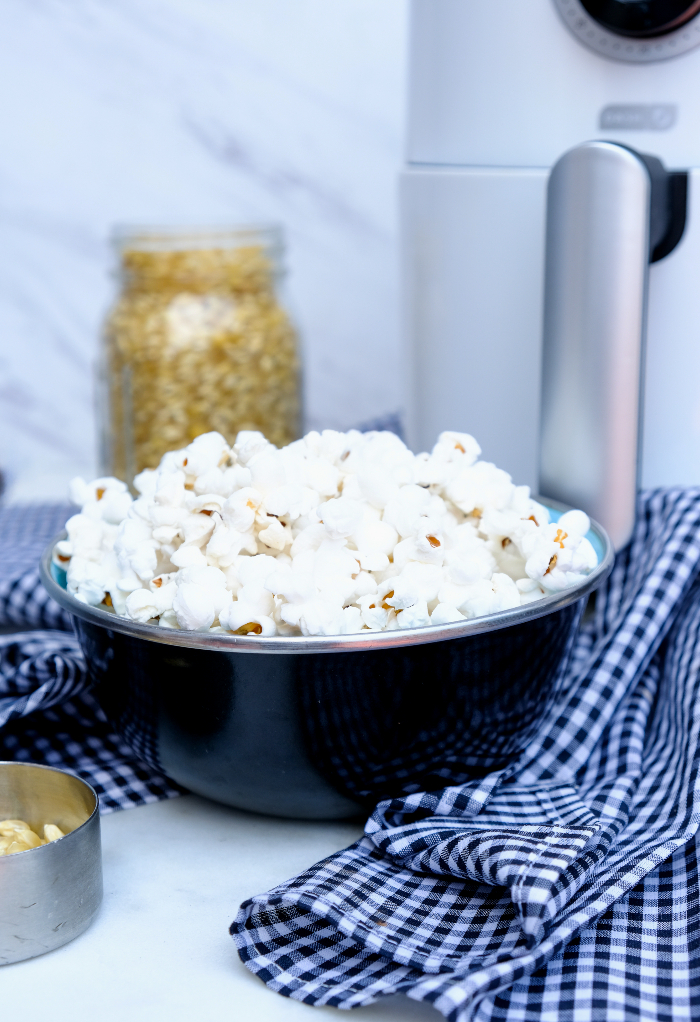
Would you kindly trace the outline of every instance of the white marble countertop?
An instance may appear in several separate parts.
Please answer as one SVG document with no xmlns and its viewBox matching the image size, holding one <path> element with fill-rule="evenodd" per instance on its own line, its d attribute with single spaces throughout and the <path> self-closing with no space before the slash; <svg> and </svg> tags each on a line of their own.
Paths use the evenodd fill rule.
<svg viewBox="0 0 700 1022">
<path fill-rule="evenodd" d="M 303 344 L 306 428 L 345 429 L 393 414 L 402 406 L 401 366 L 397 177 L 402 165 L 409 4 L 403 0 L 133 0 L 2 3 L 1 90 L 13 100 L 0 104 L 0 216 L 2 220 L 0 324 L 3 389 L 0 395 L 0 461 L 12 502 L 61 501 L 71 476 L 99 474 L 94 369 L 103 318 L 114 297 L 114 255 L 108 240 L 115 225 L 206 227 L 273 223 L 283 226 L 286 242 L 284 299 L 300 331 Z"/>
<path fill-rule="evenodd" d="M 360 831 L 356 824 L 285 821 L 239 812 L 191 795 L 112 814 L 102 818 L 104 902 L 91 928 L 71 943 L 39 958 L 1 968 L 2 1014 L 18 1018 L 50 1018 L 52 1022 L 82 1022 L 95 1016 L 101 1022 L 184 1022 L 229 1019 L 242 1022 L 340 1021 L 347 1016 L 332 1008 L 315 1009 L 270 992 L 240 961 L 227 930 L 242 900 L 263 891 L 356 839 Z M 378 1020 L 438 1022 L 441 1016 L 432 1008 L 398 995 L 352 1013 L 357 1022 Z"/>
</svg>

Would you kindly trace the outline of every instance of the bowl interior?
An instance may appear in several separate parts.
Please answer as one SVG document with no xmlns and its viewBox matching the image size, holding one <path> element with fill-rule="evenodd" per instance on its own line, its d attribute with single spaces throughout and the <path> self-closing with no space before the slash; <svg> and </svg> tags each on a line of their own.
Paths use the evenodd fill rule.
<svg viewBox="0 0 700 1022">
<path fill-rule="evenodd" d="M 79 778 L 61 771 L 33 764 L 2 762 L 0 766 L 0 819 L 22 819 L 38 834 L 42 835 L 44 824 L 54 823 L 66 834 L 77 829 L 89 819 L 97 809 L 97 799 L 91 787 Z"/>
</svg>

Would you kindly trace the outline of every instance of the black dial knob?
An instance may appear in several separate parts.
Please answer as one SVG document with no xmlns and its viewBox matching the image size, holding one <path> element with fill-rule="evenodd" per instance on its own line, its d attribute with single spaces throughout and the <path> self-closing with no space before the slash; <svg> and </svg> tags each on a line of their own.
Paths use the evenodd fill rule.
<svg viewBox="0 0 700 1022">
<path fill-rule="evenodd" d="M 622 36 L 637 38 L 646 38 L 657 37 L 678 29 L 700 12 L 700 0 L 581 0 L 581 4 L 593 19 L 610 31 Z"/>
</svg>

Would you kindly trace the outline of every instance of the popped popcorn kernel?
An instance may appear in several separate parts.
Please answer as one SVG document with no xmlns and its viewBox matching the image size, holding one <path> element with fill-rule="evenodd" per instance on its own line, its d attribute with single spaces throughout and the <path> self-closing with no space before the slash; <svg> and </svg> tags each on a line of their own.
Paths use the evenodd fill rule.
<svg viewBox="0 0 700 1022">
<path fill-rule="evenodd" d="M 479 444 L 466 434 L 442 433 L 432 452 L 415 455 L 393 433 L 314 432 L 279 449 L 257 430 L 239 431 L 232 446 L 217 432 L 202 434 L 185 447 L 164 454 L 157 468 L 143 470 L 135 481 L 136 499 L 118 479 L 74 480 L 70 491 L 81 510 L 67 522 L 68 538 L 56 544 L 53 561 L 66 572 L 68 589 L 79 600 L 147 625 L 264 638 L 276 635 L 338 635 L 450 624 L 519 607 L 581 582 L 598 564 L 587 535 L 591 523 L 583 511 L 571 510 L 552 523 L 549 512 L 496 466 L 479 460 Z"/>
</svg>

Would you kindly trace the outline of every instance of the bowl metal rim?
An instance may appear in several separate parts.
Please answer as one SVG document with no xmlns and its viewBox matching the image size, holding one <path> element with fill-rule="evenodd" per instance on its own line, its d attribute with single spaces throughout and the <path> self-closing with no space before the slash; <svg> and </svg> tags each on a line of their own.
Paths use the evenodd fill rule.
<svg viewBox="0 0 700 1022">
<path fill-rule="evenodd" d="M 43 764 L 27 761 L 0 760 L 0 769 L 7 766 L 15 768 L 27 768 L 44 770 L 66 775 L 82 783 L 90 792 L 94 798 L 95 802 L 94 808 L 87 819 L 77 827 L 46 845 L 42 845 L 19 852 L 12 853 L 12 857 L 25 854 L 49 849 L 59 841 L 67 839 L 81 831 L 89 825 L 95 817 L 100 815 L 100 806 L 98 794 L 89 782 L 71 771 Z"/>
<path fill-rule="evenodd" d="M 598 565 L 584 581 L 575 586 L 517 608 L 449 624 L 379 632 L 369 631 L 336 636 L 277 636 L 266 638 L 206 632 L 188 631 L 138 623 L 79 601 L 57 583 L 50 572 L 54 545 L 66 535 L 65 531 L 55 537 L 43 553 L 40 564 L 41 580 L 49 595 L 69 613 L 90 623 L 111 631 L 172 646 L 227 652 L 282 654 L 306 654 L 374 650 L 425 644 L 476 635 L 528 622 L 564 608 L 576 602 L 600 586 L 612 570 L 615 554 L 610 538 L 602 526 L 591 519 L 591 529 L 600 543 L 604 554 Z M 564 512 L 571 509 L 566 505 L 549 498 L 535 498 L 551 509 Z"/>
</svg>

